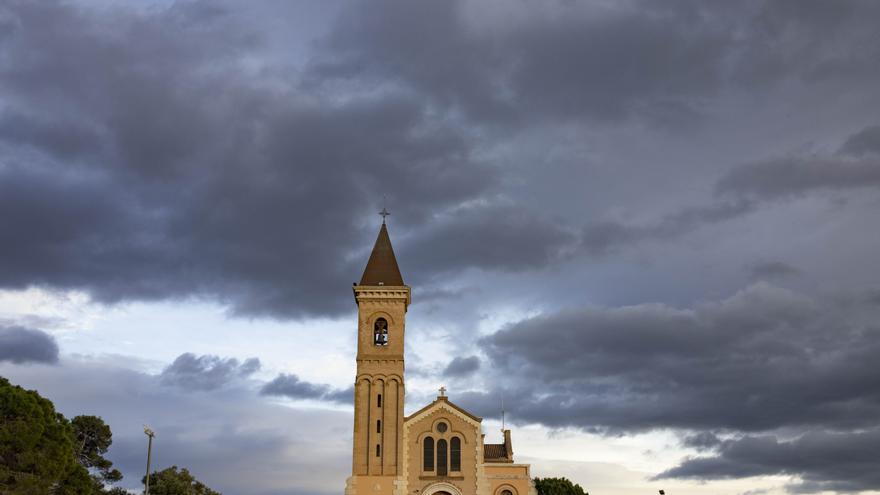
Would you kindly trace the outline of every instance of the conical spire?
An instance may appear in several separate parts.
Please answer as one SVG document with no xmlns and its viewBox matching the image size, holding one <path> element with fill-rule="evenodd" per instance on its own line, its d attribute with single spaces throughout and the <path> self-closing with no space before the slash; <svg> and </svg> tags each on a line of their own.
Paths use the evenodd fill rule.
<svg viewBox="0 0 880 495">
<path fill-rule="evenodd" d="M 401 286 L 405 285 L 402 278 L 392 247 L 384 220 L 380 231 L 361 279 L 359 285 L 376 286 L 376 285 L 395 286 Z"/>
</svg>

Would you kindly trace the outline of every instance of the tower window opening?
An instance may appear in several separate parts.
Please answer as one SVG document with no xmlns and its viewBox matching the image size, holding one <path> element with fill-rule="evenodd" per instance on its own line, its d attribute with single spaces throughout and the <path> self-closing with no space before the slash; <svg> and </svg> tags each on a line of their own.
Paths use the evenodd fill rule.
<svg viewBox="0 0 880 495">
<path fill-rule="evenodd" d="M 461 471 L 461 439 L 457 437 L 453 437 L 450 441 L 450 471 L 456 472 Z"/>
<path fill-rule="evenodd" d="M 376 432 L 379 433 L 381 433 L 381 420 L 377 420 Z"/>
<path fill-rule="evenodd" d="M 374 324 L 374 346 L 386 346 L 388 343 L 388 325 L 387 321 L 383 318 L 378 318 Z"/>
<path fill-rule="evenodd" d="M 445 439 L 441 439 L 437 441 L 437 476 L 445 476 L 448 474 L 447 457 L 447 443 Z"/>
<path fill-rule="evenodd" d="M 380 457 L 381 449 L 381 447 L 378 443 L 376 446 L 376 457 Z"/>
<path fill-rule="evenodd" d="M 434 471 L 434 438 L 430 437 L 426 437 L 423 443 L 423 471 Z"/>
<path fill-rule="evenodd" d="M 379 394 L 377 396 L 377 407 L 382 407 L 382 396 L 383 395 Z"/>
</svg>

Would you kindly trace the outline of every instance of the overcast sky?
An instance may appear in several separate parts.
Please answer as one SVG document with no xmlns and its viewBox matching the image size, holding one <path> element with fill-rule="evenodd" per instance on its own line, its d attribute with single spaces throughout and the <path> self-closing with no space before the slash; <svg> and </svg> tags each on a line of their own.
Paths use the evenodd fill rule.
<svg viewBox="0 0 880 495">
<path fill-rule="evenodd" d="M 349 286 L 360 277 L 387 204 L 389 230 L 405 281 L 414 289 L 407 330 L 407 413 L 422 407 L 445 384 L 453 401 L 483 416 L 488 441 L 498 441 L 503 398 L 518 460 L 532 463 L 533 476 L 567 476 L 596 495 L 699 494 L 880 493 L 880 261 L 880 3 L 873 1 L 547 1 L 492 0 L 396 1 L 161 1 L 149 2 L 0 0 L 0 374 L 53 400 L 64 415 L 101 415 L 115 432 L 110 458 L 124 471 L 123 487 L 138 488 L 145 461 L 144 423 L 156 430 L 154 467 L 183 466 L 224 495 L 330 494 L 342 492 L 350 467 L 356 309 Z"/>
</svg>

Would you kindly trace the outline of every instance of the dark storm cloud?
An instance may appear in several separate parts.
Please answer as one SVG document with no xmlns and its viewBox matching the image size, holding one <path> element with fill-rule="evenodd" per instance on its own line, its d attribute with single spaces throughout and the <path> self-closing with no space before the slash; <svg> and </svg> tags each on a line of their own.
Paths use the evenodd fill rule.
<svg viewBox="0 0 880 495">
<path fill-rule="evenodd" d="M 582 120 L 618 120 L 634 116 L 666 125 L 695 118 L 719 91 L 731 87 L 765 86 L 792 79 L 811 84 L 847 77 L 878 78 L 875 61 L 880 54 L 871 18 L 879 9 L 873 2 L 850 2 L 830 8 L 823 2 L 774 2 L 743 4 L 724 2 L 621 2 L 611 5 L 558 2 L 531 11 L 529 6 L 512 7 L 524 22 L 515 15 L 486 18 L 475 16 L 464 1 L 444 2 L 427 6 L 394 0 L 359 3 L 345 15 L 324 43 L 324 56 L 317 59 L 314 72 L 324 82 L 331 81 L 372 85 L 393 81 L 431 98 L 440 107 L 461 110 L 476 120 L 517 126 L 545 117 Z"/>
<path fill-rule="evenodd" d="M 534 15 L 529 22 L 485 28 L 477 22 L 469 24 L 464 1 L 452 1 L 426 5 L 392 0 L 377 3 L 362 2 L 344 16 L 325 44 L 327 57 L 320 58 L 315 71 L 325 80 L 397 81 L 431 98 L 442 108 L 460 109 L 478 121 L 520 125 L 527 119 L 544 116 L 610 119 L 624 117 L 634 112 L 649 110 L 655 106 L 688 107 L 691 93 L 704 93 L 717 86 L 721 75 L 717 61 L 723 56 L 727 33 L 715 30 L 714 26 L 695 27 L 686 14 L 673 11 L 656 16 L 644 15 L 635 6 L 606 11 L 559 3 L 551 5 L 555 15 Z"/>
<path fill-rule="evenodd" d="M 0 325 L 0 362 L 5 361 L 16 363 L 58 363 L 59 349 L 54 337 L 42 331 L 18 326 L 10 326 Z"/>
<path fill-rule="evenodd" d="M 117 8 L 106 12 L 57 3 L 12 2 L 4 13 L 11 27 L 0 72 L 8 103 L 0 120 L 0 135 L 12 159 L 0 166 L 3 211 L 17 213 L 2 218 L 3 287 L 20 288 L 35 285 L 88 290 L 97 300 L 162 299 L 194 295 L 215 298 L 240 313 L 283 316 L 335 313 L 348 299 L 338 291 L 356 277 L 366 259 L 350 255 L 369 242 L 375 232 L 360 225 L 387 192 L 400 208 L 394 213 L 403 227 L 480 193 L 495 181 L 494 171 L 472 160 L 467 135 L 444 121 L 427 117 L 424 106 L 409 94 L 393 93 L 344 100 L 299 89 L 295 77 L 279 80 L 285 95 L 269 89 L 260 77 L 250 78 L 240 67 L 249 56 L 272 65 L 255 54 L 261 37 L 246 25 L 236 25 L 222 6 L 204 15 L 198 4 L 184 2 L 144 14 Z"/>
<path fill-rule="evenodd" d="M 656 303 L 616 308 L 588 308 L 545 315 L 517 323 L 483 339 L 494 373 L 505 383 L 517 383 L 508 394 L 519 398 L 510 416 L 525 422 L 537 422 L 550 426 L 572 426 L 610 430 L 642 430 L 660 427 L 760 431 L 789 426 L 851 428 L 875 426 L 880 409 L 880 372 L 872 363 L 880 348 L 880 332 L 875 324 L 878 308 L 857 298 L 818 300 L 765 284 L 756 284 L 722 301 L 702 304 L 692 309 L 678 309 Z M 471 397 L 471 403 L 480 408 L 481 397 Z"/>
<path fill-rule="evenodd" d="M 443 371 L 442 376 L 454 378 L 463 378 L 471 375 L 480 368 L 480 359 L 476 356 L 470 356 L 466 357 L 458 356 L 451 360 L 447 366 Z"/>
<path fill-rule="evenodd" d="M 296 400 L 302 399 L 326 400 L 331 402 L 348 403 L 352 403 L 354 395 L 353 387 L 346 389 L 335 389 L 325 384 L 316 384 L 302 380 L 296 375 L 282 373 L 262 387 L 260 391 L 260 395 L 271 396 L 281 396 Z"/>
<path fill-rule="evenodd" d="M 305 62 L 281 56 L 269 33 L 236 11 L 237 4 L 180 2 L 158 9 L 95 9 L 63 2 L 9 2 L 2 13 L 0 143 L 7 158 L 0 167 L 1 209 L 16 213 L 0 218 L 0 283 L 4 288 L 43 287 L 84 290 L 101 302 L 199 297 L 221 302 L 237 314 L 301 317 L 336 314 L 348 305 L 344 288 L 359 274 L 375 231 L 363 225 L 387 193 L 400 246 L 407 245 L 410 279 L 425 281 L 469 268 L 507 272 L 546 268 L 582 248 L 591 254 L 611 252 L 620 244 L 679 236 L 705 224 L 744 214 L 751 206 L 743 201 L 680 209 L 648 227 L 609 223 L 570 225 L 529 213 L 509 202 L 507 169 L 486 159 L 486 150 L 515 146 L 516 132 L 534 130 L 549 119 L 603 122 L 632 118 L 664 123 L 701 112 L 706 98 L 731 85 L 794 78 L 808 85 L 844 74 L 874 77 L 870 45 L 872 3 L 853 2 L 829 14 L 821 4 L 757 4 L 749 8 L 721 3 L 620 4 L 605 9 L 561 2 L 541 16 L 523 15 L 502 23 L 492 17 L 468 16 L 468 3 L 359 2 L 344 12 L 316 44 L 299 40 Z M 765 170 L 737 170 L 720 186 L 721 192 L 773 194 L 787 186 L 753 184 Z M 874 181 L 868 165 L 859 162 L 842 182 Z M 773 72 L 786 60 L 799 60 L 784 72 Z M 861 151 L 864 139 L 846 147 Z"/>
<path fill-rule="evenodd" d="M 218 356 L 208 355 L 197 356 L 191 353 L 184 353 L 179 356 L 167 367 L 162 372 L 160 377 L 163 384 L 173 385 L 190 390 L 215 390 L 234 381 L 248 377 L 260 369 L 261 365 L 258 358 L 250 358 L 240 363 L 236 358 L 222 358 Z"/>
<path fill-rule="evenodd" d="M 801 478 L 801 482 L 787 486 L 788 491 L 796 493 L 812 493 L 828 491 L 841 492 L 856 492 L 880 489 L 880 473 L 877 469 L 877 454 L 880 450 L 880 431 L 872 430 L 866 432 L 840 433 L 819 431 L 811 432 L 793 440 L 784 441 L 772 435 L 758 436 L 747 436 L 719 443 L 717 456 L 686 458 L 680 465 L 657 475 L 654 479 L 684 478 L 704 480 L 727 478 L 741 478 L 766 475 L 795 475 Z"/>
</svg>

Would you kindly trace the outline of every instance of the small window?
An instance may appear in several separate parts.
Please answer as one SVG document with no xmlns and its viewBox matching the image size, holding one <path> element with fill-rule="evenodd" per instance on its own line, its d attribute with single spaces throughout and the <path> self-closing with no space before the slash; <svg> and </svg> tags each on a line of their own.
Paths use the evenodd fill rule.
<svg viewBox="0 0 880 495">
<path fill-rule="evenodd" d="M 376 431 L 377 433 L 381 433 L 381 420 L 377 420 L 376 425 Z"/>
<path fill-rule="evenodd" d="M 383 395 L 379 394 L 377 396 L 377 407 L 382 407 L 382 396 Z"/>
<path fill-rule="evenodd" d="M 513 493 L 509 490 L 503 490 L 501 493 L 501 495 L 513 495 Z"/>
<path fill-rule="evenodd" d="M 376 457 L 380 457 L 381 449 L 381 447 L 378 443 L 376 446 Z"/>
<path fill-rule="evenodd" d="M 439 422 L 436 427 L 437 431 L 441 433 L 445 433 L 448 429 L 448 425 L 444 422 Z"/>
<path fill-rule="evenodd" d="M 445 476 L 448 474 L 447 455 L 447 443 L 445 439 L 441 439 L 437 441 L 437 476 Z"/>
<path fill-rule="evenodd" d="M 426 437 L 423 443 L 423 471 L 434 471 L 434 438 L 430 437 Z"/>
<path fill-rule="evenodd" d="M 383 318 L 378 318 L 374 324 L 374 346 L 386 346 L 388 343 L 388 325 L 387 321 Z"/>
<path fill-rule="evenodd" d="M 450 441 L 450 471 L 457 472 L 461 471 L 461 440 L 457 437 L 453 437 Z M 511 495 L 509 494 L 501 494 L 504 495 Z"/>
</svg>

